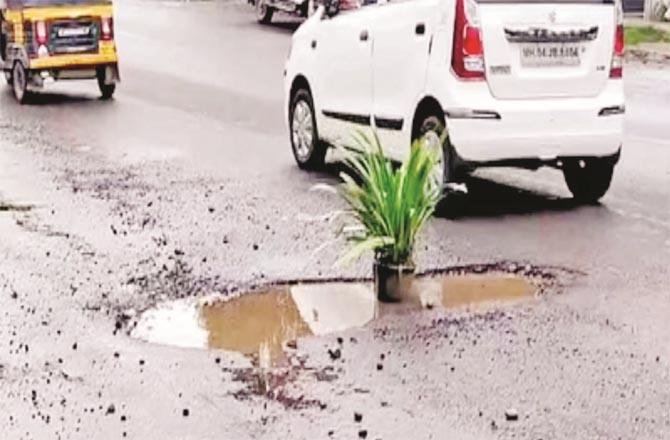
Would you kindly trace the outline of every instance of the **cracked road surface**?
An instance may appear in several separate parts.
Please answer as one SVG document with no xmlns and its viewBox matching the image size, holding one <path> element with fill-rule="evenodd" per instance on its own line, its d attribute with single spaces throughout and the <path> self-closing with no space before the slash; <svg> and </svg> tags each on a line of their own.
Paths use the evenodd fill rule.
<svg viewBox="0 0 670 440">
<path fill-rule="evenodd" d="M 670 70 L 656 66 L 626 66 L 627 119 L 624 151 L 611 190 L 599 206 L 574 207 L 559 173 L 549 170 L 534 172 L 501 169 L 479 172 L 468 181 L 470 194 L 458 219 L 436 216 L 419 245 L 417 265 L 422 269 L 509 261 L 508 266 L 539 268 L 555 275 L 556 282 L 536 301 L 475 315 L 434 311 L 384 319 L 335 335 L 298 340 L 291 367 L 269 372 L 262 381 L 247 359 L 233 353 L 150 345 L 129 338 L 126 332 L 141 311 L 162 300 L 227 293 L 276 280 L 367 276 L 370 272 L 371 258 L 350 267 L 333 266 L 343 249 L 328 218 L 343 205 L 335 196 L 308 191 L 316 182 L 337 183 L 337 165 L 322 173 L 303 173 L 294 166 L 282 118 L 282 68 L 295 22 L 290 18 L 268 27 L 257 26 L 250 6 L 229 2 L 167 3 L 121 0 L 116 7 L 123 80 L 114 102 L 98 102 L 95 84 L 60 84 L 39 96 L 35 105 L 18 107 L 6 86 L 0 92 L 0 429 L 6 439 L 441 439 L 667 439 L 670 435 L 670 131 Z M 271 387 L 270 397 L 260 395 L 261 382 Z M 328 355 L 337 346 L 340 358 Z"/>
</svg>

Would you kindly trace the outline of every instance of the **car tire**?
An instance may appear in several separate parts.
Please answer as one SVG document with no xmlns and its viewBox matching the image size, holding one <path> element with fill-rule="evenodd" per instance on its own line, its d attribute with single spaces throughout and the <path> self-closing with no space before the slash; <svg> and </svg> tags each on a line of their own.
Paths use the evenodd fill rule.
<svg viewBox="0 0 670 440">
<path fill-rule="evenodd" d="M 444 188 L 449 183 L 455 181 L 456 177 L 456 172 L 454 160 L 455 156 L 453 147 L 450 142 L 448 136 L 446 136 L 446 125 L 443 115 L 433 114 L 428 114 L 418 118 L 413 129 L 412 141 L 413 143 L 425 137 L 429 143 L 441 142 L 441 176 L 440 180 Z"/>
<path fill-rule="evenodd" d="M 565 161 L 562 167 L 566 183 L 574 198 L 577 202 L 587 204 L 595 204 L 602 198 L 609 188 L 612 179 L 615 163 L 607 158 L 576 159 Z"/>
<path fill-rule="evenodd" d="M 110 100 L 113 96 L 115 92 L 116 88 L 116 84 L 105 84 L 105 69 L 100 69 L 97 74 L 97 80 L 100 92 L 101 92 L 101 100 Z"/>
<path fill-rule="evenodd" d="M 274 11 L 274 9 L 267 5 L 267 0 L 255 0 L 256 17 L 258 22 L 262 24 L 268 24 L 271 22 Z"/>
<path fill-rule="evenodd" d="M 28 80 L 28 73 L 27 71 L 21 62 L 18 61 L 14 63 L 13 69 L 11 74 L 12 80 L 12 88 L 15 98 L 18 103 L 22 104 L 26 103 L 29 97 L 29 92 L 27 88 Z"/>
<path fill-rule="evenodd" d="M 456 219 L 460 217 L 464 211 L 466 205 L 464 195 L 450 190 L 448 184 L 458 182 L 460 177 L 456 163 L 457 156 L 448 136 L 444 116 L 437 113 L 429 113 L 416 118 L 412 138 L 414 142 L 432 133 L 438 139 L 442 139 L 441 150 L 442 153 L 441 160 L 440 178 L 441 179 L 443 196 L 436 208 L 437 215 L 451 219 Z"/>
<path fill-rule="evenodd" d="M 5 61 L 6 59 L 7 42 L 5 34 L 0 32 L 0 60 Z M 2 21 L 0 18 L 0 22 Z"/>
<path fill-rule="evenodd" d="M 326 145 L 320 141 L 317 128 L 313 102 L 311 94 L 307 89 L 300 89 L 292 95 L 289 114 L 289 125 L 291 145 L 294 157 L 298 165 L 302 169 L 313 170 L 322 168 L 324 166 L 327 149 Z"/>
</svg>

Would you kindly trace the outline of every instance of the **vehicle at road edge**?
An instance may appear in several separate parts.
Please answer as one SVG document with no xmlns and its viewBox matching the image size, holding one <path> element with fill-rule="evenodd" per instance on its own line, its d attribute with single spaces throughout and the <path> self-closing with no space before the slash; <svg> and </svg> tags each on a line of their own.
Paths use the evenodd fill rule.
<svg viewBox="0 0 670 440">
<path fill-rule="evenodd" d="M 353 130 L 376 131 L 387 156 L 395 161 L 404 162 L 413 140 L 424 138 L 431 145 L 445 138 L 440 165 L 445 189 L 468 173 L 478 167 L 507 166 L 534 169 L 549 165 L 561 170 L 576 201 L 594 203 L 606 193 L 621 152 L 624 110 L 623 75 L 623 15 L 620 2 L 608 0 L 407 0 L 367 6 L 351 11 L 339 12 L 337 0 L 331 0 L 300 26 L 293 37 L 285 71 L 285 108 L 293 153 L 300 168 L 316 168 L 324 162 L 327 146 L 349 144 Z"/>
<path fill-rule="evenodd" d="M 15 97 L 20 103 L 24 103 L 32 91 L 40 90 L 46 84 L 59 80 L 96 79 L 103 99 L 110 99 L 113 95 L 119 78 L 118 57 L 114 38 L 113 9 L 112 2 L 105 0 L 9 0 L 0 10 L 0 57 L 7 82 L 12 86 Z"/>
<path fill-rule="evenodd" d="M 271 21 L 273 16 L 276 11 L 298 16 L 301 17 L 307 17 L 312 9 L 312 0 L 247 0 L 255 7 L 257 22 L 264 24 L 269 24 Z"/>
</svg>

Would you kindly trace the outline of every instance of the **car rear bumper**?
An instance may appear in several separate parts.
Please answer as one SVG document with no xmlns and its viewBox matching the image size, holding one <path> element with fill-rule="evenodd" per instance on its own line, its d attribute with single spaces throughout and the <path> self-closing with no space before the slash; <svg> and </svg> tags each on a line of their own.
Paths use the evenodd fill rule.
<svg viewBox="0 0 670 440">
<path fill-rule="evenodd" d="M 599 97 L 591 98 L 516 100 L 474 100 L 479 108 L 448 107 L 444 108 L 451 142 L 460 157 L 469 162 L 493 162 L 514 159 L 539 159 L 546 162 L 563 157 L 612 156 L 621 148 L 623 132 L 623 92 L 620 84 L 612 83 Z"/>
</svg>

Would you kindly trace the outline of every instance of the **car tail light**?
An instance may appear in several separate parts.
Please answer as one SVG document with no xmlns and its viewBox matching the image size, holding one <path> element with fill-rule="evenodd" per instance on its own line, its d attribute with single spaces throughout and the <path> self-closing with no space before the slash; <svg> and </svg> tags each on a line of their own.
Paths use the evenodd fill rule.
<svg viewBox="0 0 670 440">
<path fill-rule="evenodd" d="M 464 79 L 473 79 L 480 80 L 485 78 L 485 70 L 483 46 L 477 13 L 477 7 L 474 0 L 456 0 L 456 12 L 454 32 L 454 40 L 452 54 L 452 67 L 457 76 Z"/>
<path fill-rule="evenodd" d="M 35 36 L 36 42 L 40 45 L 45 45 L 48 43 L 49 35 L 48 37 L 47 25 L 45 21 L 37 21 L 35 24 Z"/>
<path fill-rule="evenodd" d="M 623 13 L 621 3 L 617 0 L 615 14 L 616 14 L 614 46 L 610 72 L 610 78 L 622 78 L 623 74 L 623 63 L 625 46 L 624 41 L 624 36 Z"/>
<path fill-rule="evenodd" d="M 103 17 L 101 21 L 101 39 L 105 41 L 113 40 L 114 36 L 113 21 L 113 17 Z"/>
</svg>

